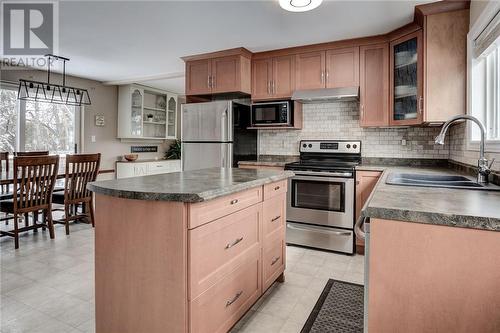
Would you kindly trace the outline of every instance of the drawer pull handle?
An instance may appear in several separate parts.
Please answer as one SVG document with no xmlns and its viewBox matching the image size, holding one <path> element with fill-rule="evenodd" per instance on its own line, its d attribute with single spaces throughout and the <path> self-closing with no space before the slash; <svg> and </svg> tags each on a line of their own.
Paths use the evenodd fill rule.
<svg viewBox="0 0 500 333">
<path fill-rule="evenodd" d="M 274 258 L 271 263 L 271 267 L 272 266 L 281 259 L 280 258 L 279 256 L 275 258 Z"/>
<path fill-rule="evenodd" d="M 242 289 L 241 291 L 237 292 L 235 296 L 230 300 L 229 299 L 226 303 L 226 307 L 227 307 L 233 304 L 243 293 Z"/>
<path fill-rule="evenodd" d="M 243 239 L 243 237 L 239 237 L 241 238 L 237 238 L 234 242 L 230 243 L 225 246 L 225 249 L 228 249 L 236 245 L 242 241 Z"/>
<path fill-rule="evenodd" d="M 230 204 L 232 205 L 238 203 L 238 199 L 235 199 L 231 200 Z"/>
<path fill-rule="evenodd" d="M 281 218 L 281 216 L 277 216 L 273 218 L 272 217 L 271 222 L 273 222 Z"/>
<path fill-rule="evenodd" d="M 280 186 L 277 186 L 273 189 L 276 191 L 280 189 Z"/>
</svg>

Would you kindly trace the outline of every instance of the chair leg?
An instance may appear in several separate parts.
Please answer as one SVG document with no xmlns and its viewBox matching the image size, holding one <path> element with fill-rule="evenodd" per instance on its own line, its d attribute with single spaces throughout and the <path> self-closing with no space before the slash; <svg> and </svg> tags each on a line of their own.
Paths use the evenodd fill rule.
<svg viewBox="0 0 500 333">
<path fill-rule="evenodd" d="M 50 238 L 53 239 L 55 238 L 54 231 L 54 227 L 52 218 L 52 214 L 51 207 L 48 208 L 46 215 L 47 215 L 47 219 L 49 232 Z"/>
<path fill-rule="evenodd" d="M 14 233 L 15 249 L 18 249 L 19 247 L 19 243 L 18 226 L 18 215 L 16 214 L 14 214 Z"/>
<path fill-rule="evenodd" d="M 90 213 L 91 223 L 92 223 L 92 227 L 95 227 L 94 212 L 94 205 L 92 200 L 90 200 L 88 204 L 88 208 Z"/>
<path fill-rule="evenodd" d="M 27 226 L 29 226 L 29 214 L 27 213 L 24 214 L 25 224 Z"/>
<path fill-rule="evenodd" d="M 64 216 L 65 224 L 65 229 L 66 235 L 69 235 L 69 221 L 71 206 L 66 204 L 65 205 L 65 218 Z"/>
<path fill-rule="evenodd" d="M 38 231 L 37 223 L 38 221 L 38 211 L 34 212 L 33 213 L 33 226 L 35 226 L 34 230 L 33 228 L 33 233 L 39 232 Z"/>
<path fill-rule="evenodd" d="M 46 230 L 47 216 L 47 212 L 44 210 L 42 213 L 42 231 L 45 231 Z"/>
</svg>

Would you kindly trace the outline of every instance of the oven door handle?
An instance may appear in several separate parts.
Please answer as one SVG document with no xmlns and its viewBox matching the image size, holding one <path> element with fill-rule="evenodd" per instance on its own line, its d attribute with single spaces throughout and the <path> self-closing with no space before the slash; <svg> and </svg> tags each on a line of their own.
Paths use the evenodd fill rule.
<svg viewBox="0 0 500 333">
<path fill-rule="evenodd" d="M 301 176 L 299 175 L 308 176 L 320 176 L 337 177 L 350 178 L 354 175 L 353 174 L 352 172 L 325 172 L 305 171 L 300 171 L 290 170 L 293 171 L 296 175 Z"/>
<path fill-rule="evenodd" d="M 327 230 L 321 229 L 317 227 L 309 227 L 303 226 L 299 227 L 292 225 L 289 222 L 286 227 L 293 230 L 315 232 L 325 234 L 333 234 L 339 236 L 350 236 L 352 232 L 344 231 L 339 231 Z"/>
</svg>

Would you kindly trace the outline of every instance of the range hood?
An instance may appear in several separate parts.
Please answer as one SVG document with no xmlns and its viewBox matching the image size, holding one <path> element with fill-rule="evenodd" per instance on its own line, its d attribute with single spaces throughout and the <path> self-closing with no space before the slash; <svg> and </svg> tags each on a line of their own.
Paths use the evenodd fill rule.
<svg viewBox="0 0 500 333">
<path fill-rule="evenodd" d="M 296 90 L 292 95 L 292 100 L 299 101 L 303 103 L 318 103 L 322 102 L 345 101 L 359 100 L 359 86 L 354 87 L 330 88 L 323 89 L 301 90 Z"/>
</svg>

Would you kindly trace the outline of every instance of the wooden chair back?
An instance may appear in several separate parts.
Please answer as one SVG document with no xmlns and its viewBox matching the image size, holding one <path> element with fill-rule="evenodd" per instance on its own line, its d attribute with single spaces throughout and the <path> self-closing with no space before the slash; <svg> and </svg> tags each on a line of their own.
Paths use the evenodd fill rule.
<svg viewBox="0 0 500 333">
<path fill-rule="evenodd" d="M 27 151 L 25 152 L 17 152 L 16 151 L 15 156 L 21 157 L 26 156 L 44 156 L 49 155 L 49 151 Z"/>
<path fill-rule="evenodd" d="M 75 203 L 89 201 L 92 199 L 92 193 L 86 188 L 88 182 L 95 181 L 99 170 L 101 154 L 82 154 L 66 155 L 65 188 L 65 203 Z"/>
<path fill-rule="evenodd" d="M 52 201 L 52 195 L 58 171 L 59 156 L 55 155 L 49 156 L 26 156 L 14 158 L 14 178 L 13 182 L 14 190 L 14 214 L 25 213 L 45 209 L 49 209 Z"/>
<path fill-rule="evenodd" d="M 0 152 L 0 171 L 7 179 L 9 175 L 9 158 L 8 160 L 9 153 L 7 152 Z M 0 194 L 5 194 L 9 192 L 9 186 L 7 185 L 0 185 Z"/>
</svg>

